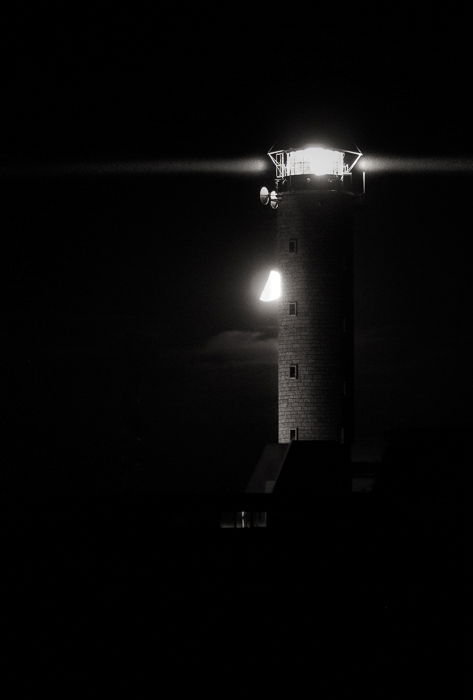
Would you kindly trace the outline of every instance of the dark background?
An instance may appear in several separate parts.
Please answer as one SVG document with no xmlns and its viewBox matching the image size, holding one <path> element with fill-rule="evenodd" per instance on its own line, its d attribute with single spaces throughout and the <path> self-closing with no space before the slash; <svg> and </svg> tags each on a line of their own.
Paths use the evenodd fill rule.
<svg viewBox="0 0 473 700">
<path fill-rule="evenodd" d="M 375 155 L 470 158 L 471 114 L 463 17 L 453 9 L 440 14 L 414 8 L 353 9 L 349 13 L 285 10 L 269 21 L 272 13 L 198 8 L 122 10 L 109 4 L 65 10 L 59 2 L 38 9 L 19 4 L 17 11 L 4 16 L 1 195 L 2 199 L 2 276 L 7 286 L 4 316 L 6 457 L 2 471 L 4 482 L 20 489 L 56 488 L 209 492 L 242 490 L 265 443 L 277 439 L 276 329 L 274 311 L 257 300 L 273 258 L 273 218 L 258 202 L 259 187 L 271 183 L 273 173 L 172 175 L 64 173 L 62 163 L 255 157 L 264 159 L 268 149 L 324 140 Z M 468 255 L 470 174 L 438 173 L 368 173 L 366 207 L 357 214 L 355 270 L 356 424 L 358 459 L 373 458 L 394 432 L 468 433 L 471 427 L 469 322 L 470 266 Z"/>
<path fill-rule="evenodd" d="M 284 688 L 289 698 L 319 690 L 324 697 L 422 698 L 435 689 L 447 697 L 458 680 L 459 573 L 458 516 L 455 482 L 471 430 L 470 261 L 470 173 L 368 173 L 365 207 L 357 213 L 355 262 L 356 458 L 385 457 L 372 495 L 353 495 L 349 505 L 320 496 L 308 510 L 295 503 L 299 528 L 288 513 L 285 526 L 248 530 L 218 529 L 219 508 L 244 487 L 265 443 L 277 439 L 276 316 L 257 300 L 275 250 L 271 214 L 259 204 L 258 190 L 273 177 L 271 170 L 246 175 L 101 175 L 71 164 L 186 159 L 264 157 L 273 144 L 283 147 L 321 141 L 377 155 L 472 159 L 468 20 L 454 9 L 377 4 L 324 10 L 318 5 L 209 8 L 104 4 L 17 3 L 15 12 L 2 11 L 0 155 L 3 399 L 1 467 L 2 584 L 2 684 L 13 683 L 12 697 L 79 688 L 90 698 L 125 689 L 135 698 L 166 690 L 245 698 Z M 184 519 L 190 527 L 170 530 L 188 503 L 167 493 L 212 494 Z"/>
</svg>

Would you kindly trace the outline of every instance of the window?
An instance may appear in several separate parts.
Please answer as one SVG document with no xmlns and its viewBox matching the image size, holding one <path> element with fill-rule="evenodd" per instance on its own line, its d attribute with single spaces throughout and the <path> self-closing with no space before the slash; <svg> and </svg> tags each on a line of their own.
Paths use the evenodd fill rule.
<svg viewBox="0 0 473 700">
<path fill-rule="evenodd" d="M 296 253 L 297 251 L 297 239 L 290 239 L 289 241 L 289 245 L 288 249 L 290 253 Z"/>
<path fill-rule="evenodd" d="M 289 368 L 289 377 L 297 379 L 298 377 L 298 364 L 291 364 Z"/>
<path fill-rule="evenodd" d="M 290 302 L 289 305 L 289 315 L 297 315 L 297 302 Z"/>
<path fill-rule="evenodd" d="M 298 439 L 298 428 L 293 428 L 295 429 L 290 429 L 290 435 L 289 437 L 290 441 L 293 441 Z"/>
</svg>

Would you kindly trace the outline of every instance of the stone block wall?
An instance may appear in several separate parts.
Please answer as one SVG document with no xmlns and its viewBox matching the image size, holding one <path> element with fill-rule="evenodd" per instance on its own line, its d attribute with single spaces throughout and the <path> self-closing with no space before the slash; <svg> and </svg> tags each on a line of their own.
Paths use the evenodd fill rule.
<svg viewBox="0 0 473 700">
<path fill-rule="evenodd" d="M 298 190 L 284 192 L 276 212 L 277 224 L 278 265 L 282 276 L 282 296 L 279 303 L 279 362 L 278 375 L 279 397 L 279 442 L 287 442 L 292 438 L 303 440 L 333 440 L 344 443 L 350 438 L 352 430 L 352 347 L 353 343 L 352 230 L 349 212 L 342 193 L 322 190 Z M 289 305 L 296 302 L 296 314 L 290 314 Z"/>
</svg>

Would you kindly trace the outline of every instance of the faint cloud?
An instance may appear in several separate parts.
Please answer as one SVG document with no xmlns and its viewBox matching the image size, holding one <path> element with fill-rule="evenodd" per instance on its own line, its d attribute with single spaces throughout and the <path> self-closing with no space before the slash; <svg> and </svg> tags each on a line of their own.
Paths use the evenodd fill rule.
<svg viewBox="0 0 473 700">
<path fill-rule="evenodd" d="M 226 365 L 272 365 L 277 364 L 277 339 L 261 332 L 236 330 L 228 330 L 211 337 L 204 345 L 200 352 L 200 358 L 206 362 L 218 363 Z"/>
</svg>

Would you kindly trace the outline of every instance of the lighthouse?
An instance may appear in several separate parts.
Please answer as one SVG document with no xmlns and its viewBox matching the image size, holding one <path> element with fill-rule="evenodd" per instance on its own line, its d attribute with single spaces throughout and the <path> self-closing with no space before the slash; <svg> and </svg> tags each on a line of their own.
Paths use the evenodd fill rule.
<svg viewBox="0 0 473 700">
<path fill-rule="evenodd" d="M 278 303 L 278 445 L 267 445 L 253 476 L 248 490 L 272 490 L 291 451 L 302 455 L 302 447 L 292 448 L 303 442 L 305 455 L 336 454 L 338 459 L 348 460 L 354 430 L 353 383 L 353 205 L 361 192 L 355 191 L 353 170 L 362 152 L 327 148 L 321 145 L 310 145 L 304 148 L 271 150 L 268 154 L 275 168 L 274 187 L 261 187 L 260 202 L 268 208 L 268 225 L 274 227 L 276 242 L 276 259 L 261 297 L 261 303 Z"/>
<path fill-rule="evenodd" d="M 277 244 L 276 270 L 271 271 L 273 276 L 278 275 L 279 289 L 278 308 L 278 442 L 285 443 L 294 440 L 350 442 L 353 434 L 353 230 L 351 213 L 353 192 L 352 170 L 362 153 L 313 147 L 272 151 L 268 154 L 275 166 L 275 189 L 267 195 L 264 187 L 260 195 L 263 204 L 270 203 L 274 213 Z"/>
</svg>

